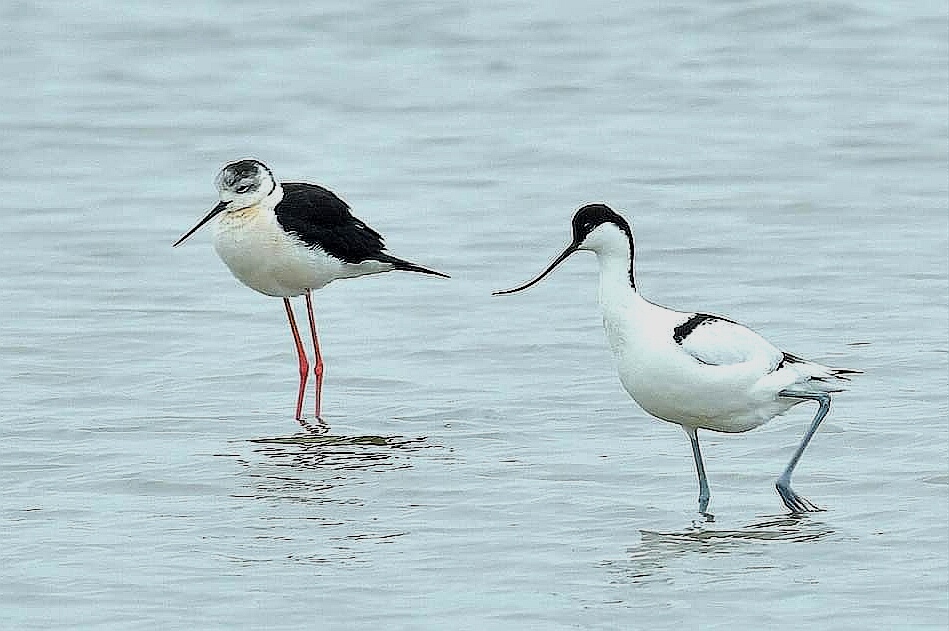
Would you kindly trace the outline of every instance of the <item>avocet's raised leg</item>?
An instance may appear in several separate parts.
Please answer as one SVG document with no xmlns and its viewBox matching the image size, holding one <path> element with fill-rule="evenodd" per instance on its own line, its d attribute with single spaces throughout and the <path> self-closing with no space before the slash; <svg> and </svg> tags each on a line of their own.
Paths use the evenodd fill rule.
<svg viewBox="0 0 949 631">
<path fill-rule="evenodd" d="M 288 298 L 283 298 L 284 303 L 298 356 L 299 374 L 300 378 L 296 409 L 295 418 L 305 428 L 309 427 L 303 422 L 302 409 L 306 384 L 309 372 L 309 365 L 303 344 L 301 340 L 290 302 Z"/>
<path fill-rule="evenodd" d="M 707 508 L 710 498 L 710 493 L 701 453 L 696 428 L 683 426 L 691 442 L 699 484 L 699 497 L 698 499 L 699 511 L 705 517 L 711 519 L 713 516 L 707 512 Z"/>
<path fill-rule="evenodd" d="M 819 402 L 819 408 L 808 430 L 784 471 L 778 479 L 775 486 L 777 491 L 786 505 L 792 513 L 813 512 L 823 510 L 792 490 L 790 484 L 792 473 L 805 449 L 830 409 L 831 397 L 826 393 L 804 393 L 784 390 L 780 392 L 778 396 L 811 400 Z"/>
</svg>

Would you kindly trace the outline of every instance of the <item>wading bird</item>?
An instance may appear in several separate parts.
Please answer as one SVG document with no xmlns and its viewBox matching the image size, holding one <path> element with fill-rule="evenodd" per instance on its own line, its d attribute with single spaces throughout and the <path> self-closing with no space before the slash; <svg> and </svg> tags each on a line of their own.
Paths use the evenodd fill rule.
<svg viewBox="0 0 949 631">
<path fill-rule="evenodd" d="M 447 275 L 388 254 L 381 235 L 351 214 L 349 206 L 332 192 L 320 186 L 306 183 L 279 183 L 267 166 L 256 160 L 246 159 L 227 164 L 215 179 L 221 202 L 173 245 L 178 245 L 212 219 L 219 218 L 214 227 L 214 248 L 235 277 L 249 287 L 263 294 L 283 299 L 298 357 L 299 383 L 295 418 L 309 430 L 302 413 L 309 366 L 289 298 L 304 295 L 314 350 L 315 418 L 320 422 L 323 366 L 310 293 L 335 280 L 397 270 L 423 273 L 443 277 Z"/>
<path fill-rule="evenodd" d="M 579 209 L 572 221 L 573 241 L 538 277 L 518 287 L 494 294 L 511 294 L 536 284 L 575 251 L 584 250 L 595 252 L 599 265 L 599 297 L 608 343 L 615 357 L 620 378 L 627 392 L 648 414 L 683 427 L 690 440 L 699 482 L 698 511 L 710 519 L 707 510 L 710 494 L 697 434 L 699 429 L 733 433 L 751 430 L 807 400 L 818 403 L 817 413 L 783 473 L 777 479 L 776 488 L 786 506 L 794 513 L 822 510 L 791 489 L 791 475 L 805 449 L 830 407 L 830 393 L 841 391 L 849 375 L 860 371 L 829 368 L 782 351 L 753 331 L 727 318 L 708 314 L 673 310 L 648 302 L 637 291 L 633 267 L 635 242 L 628 221 L 604 204 L 589 204 Z"/>
</svg>

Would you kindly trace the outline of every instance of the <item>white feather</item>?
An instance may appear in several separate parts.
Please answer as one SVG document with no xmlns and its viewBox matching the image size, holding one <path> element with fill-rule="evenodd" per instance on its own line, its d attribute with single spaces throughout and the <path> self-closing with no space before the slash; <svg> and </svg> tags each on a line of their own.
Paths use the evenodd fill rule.
<svg viewBox="0 0 949 631">
<path fill-rule="evenodd" d="M 725 320 L 711 320 L 698 325 L 677 343 L 674 330 L 696 314 L 668 309 L 645 300 L 630 284 L 631 254 L 627 235 L 611 224 L 603 224 L 593 231 L 580 248 L 597 253 L 600 270 L 600 299 L 607 338 L 615 358 L 620 379 L 631 397 L 647 412 L 661 419 L 687 427 L 726 432 L 743 432 L 763 424 L 804 400 L 779 396 L 786 389 L 802 392 L 828 392 L 827 384 L 812 379 L 832 377 L 832 370 L 811 362 L 783 362 L 784 353 L 757 333 L 739 324 Z"/>
<path fill-rule="evenodd" d="M 223 212 L 214 228 L 214 249 L 235 277 L 250 288 L 269 296 L 290 297 L 302 295 L 307 290 L 318 290 L 335 279 L 349 278 L 392 270 L 391 264 L 373 260 L 356 263 L 348 263 L 329 255 L 320 248 L 309 245 L 282 229 L 273 210 L 284 194 L 278 184 L 272 194 L 250 207 Z"/>
<path fill-rule="evenodd" d="M 784 355 L 779 349 L 755 332 L 742 325 L 722 319 L 716 319 L 702 322 L 686 336 L 681 343 L 681 348 L 702 363 L 717 366 L 736 364 L 759 358 L 766 360 L 776 367 Z"/>
</svg>

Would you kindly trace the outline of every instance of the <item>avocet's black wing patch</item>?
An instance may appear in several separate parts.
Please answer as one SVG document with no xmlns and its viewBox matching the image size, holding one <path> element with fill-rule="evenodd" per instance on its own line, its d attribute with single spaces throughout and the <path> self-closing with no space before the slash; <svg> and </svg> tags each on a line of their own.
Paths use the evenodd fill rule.
<svg viewBox="0 0 949 631">
<path fill-rule="evenodd" d="M 802 364 L 811 363 L 806 360 L 790 353 L 784 352 L 782 357 L 775 370 L 782 368 L 786 365 L 793 364 Z"/>
<path fill-rule="evenodd" d="M 681 345 L 686 338 L 698 327 L 704 324 L 717 321 L 732 322 L 732 321 L 722 317 L 703 313 L 696 313 L 683 323 L 674 328 L 673 333 L 673 338 L 675 342 Z"/>
<path fill-rule="evenodd" d="M 351 214 L 348 204 L 330 191 L 317 185 L 302 183 L 283 183 L 284 197 L 274 210 L 278 221 L 285 230 L 295 235 L 311 247 L 318 247 L 330 255 L 349 263 L 358 263 L 368 260 L 378 260 L 385 246 L 381 235 Z"/>
<path fill-rule="evenodd" d="M 745 362 L 757 357 L 765 359 L 773 366 L 778 364 L 783 353 L 755 332 L 726 318 L 707 314 L 695 314 L 673 329 L 673 339 L 686 352 L 699 362 L 710 365 L 729 365 Z"/>
</svg>

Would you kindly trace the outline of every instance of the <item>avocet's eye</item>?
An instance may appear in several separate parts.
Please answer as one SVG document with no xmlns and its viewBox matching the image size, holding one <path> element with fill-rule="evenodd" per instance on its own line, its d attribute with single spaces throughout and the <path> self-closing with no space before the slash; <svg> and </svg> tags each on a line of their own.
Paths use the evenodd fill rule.
<svg viewBox="0 0 949 631">
<path fill-rule="evenodd" d="M 237 186 L 235 190 L 238 194 L 242 194 L 247 192 L 252 189 L 252 184 L 242 184 L 238 186 Z"/>
</svg>

